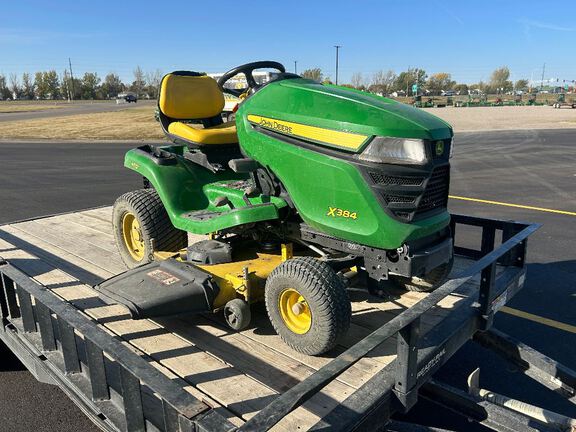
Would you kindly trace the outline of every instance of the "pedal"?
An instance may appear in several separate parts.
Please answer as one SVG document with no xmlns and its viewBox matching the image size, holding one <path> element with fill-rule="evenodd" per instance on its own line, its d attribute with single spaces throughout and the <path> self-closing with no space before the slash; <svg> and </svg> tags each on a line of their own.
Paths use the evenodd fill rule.
<svg viewBox="0 0 576 432">
<path fill-rule="evenodd" d="M 233 204 L 228 197 L 224 196 L 219 196 L 215 198 L 213 202 L 216 207 L 222 207 L 228 205 L 231 210 L 235 208 Z"/>
<path fill-rule="evenodd" d="M 228 164 L 231 169 L 236 173 L 249 173 L 254 172 L 258 168 L 258 164 L 256 161 L 249 158 L 244 158 L 240 159 L 234 159 L 230 160 Z"/>
<path fill-rule="evenodd" d="M 244 190 L 243 199 L 247 206 L 251 206 L 252 204 L 249 199 L 257 196 L 261 193 L 260 189 L 255 186 L 251 186 Z"/>
</svg>

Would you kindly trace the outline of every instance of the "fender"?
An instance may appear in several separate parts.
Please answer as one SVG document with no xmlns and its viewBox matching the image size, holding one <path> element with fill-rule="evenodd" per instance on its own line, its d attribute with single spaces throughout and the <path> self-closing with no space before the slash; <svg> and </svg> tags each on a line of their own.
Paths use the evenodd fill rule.
<svg viewBox="0 0 576 432">
<path fill-rule="evenodd" d="M 148 180 L 158 193 L 171 221 L 176 228 L 197 234 L 205 234 L 240 225 L 279 218 L 278 210 L 288 205 L 283 199 L 278 197 L 258 196 L 250 199 L 250 206 L 243 199 L 244 192 L 241 188 L 235 189 L 229 183 L 248 179 L 248 175 L 236 173 L 230 170 L 213 173 L 207 169 L 184 158 L 184 146 L 172 146 L 154 147 L 146 145 L 128 151 L 125 156 L 124 166 L 138 173 Z M 214 200 L 220 196 L 226 196 L 233 205 L 233 209 L 226 207 L 215 207 Z M 203 217 L 194 217 L 201 213 Z"/>
</svg>

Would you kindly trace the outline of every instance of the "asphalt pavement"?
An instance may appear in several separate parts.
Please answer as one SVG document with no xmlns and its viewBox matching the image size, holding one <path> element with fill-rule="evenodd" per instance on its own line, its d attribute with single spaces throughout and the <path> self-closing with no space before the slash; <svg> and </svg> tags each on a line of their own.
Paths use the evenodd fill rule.
<svg viewBox="0 0 576 432">
<path fill-rule="evenodd" d="M 99 113 L 152 105 L 156 102 L 145 100 L 134 103 L 122 103 L 118 104 L 114 101 L 95 102 L 75 101 L 68 104 L 62 104 L 62 107 L 51 109 L 42 109 L 35 111 L 0 112 L 0 122 L 7 121 L 11 121 L 37 119 L 83 114 Z"/>
<path fill-rule="evenodd" d="M 450 199 L 450 211 L 494 218 L 521 220 L 543 223 L 543 227 L 529 240 L 529 268 L 525 287 L 508 306 L 561 323 L 576 325 L 576 233 L 574 229 L 576 206 L 576 130 L 542 130 L 471 133 L 458 134 L 452 169 L 451 196 L 501 202 L 497 204 Z M 64 143 L 0 142 L 0 223 L 111 204 L 122 192 L 140 187 L 140 178 L 122 166 L 123 154 L 137 143 Z M 0 416 L 10 431 L 89 431 L 96 430 L 74 405 L 57 388 L 37 383 L 5 349 L 0 349 Z M 482 368 L 481 383 L 483 387 L 576 417 L 574 407 L 512 369 L 496 356 L 468 342 L 442 369 L 436 377 L 464 389 L 467 375 L 478 366 Z M 576 334 L 552 326 L 499 312 L 495 326 L 572 368 L 576 368 Z M 484 430 L 427 403 L 419 403 L 405 419 L 425 424 L 465 431 Z M 542 208 L 540 210 L 509 207 L 502 204 L 511 204 Z M 546 210 L 564 211 L 566 215 Z"/>
</svg>

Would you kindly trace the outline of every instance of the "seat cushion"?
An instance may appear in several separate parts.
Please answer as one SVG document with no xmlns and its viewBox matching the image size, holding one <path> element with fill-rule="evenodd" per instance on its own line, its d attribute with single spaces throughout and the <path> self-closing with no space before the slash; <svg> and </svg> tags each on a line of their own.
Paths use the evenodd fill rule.
<svg viewBox="0 0 576 432">
<path fill-rule="evenodd" d="M 178 122 L 171 122 L 168 127 L 168 132 L 185 140 L 201 145 L 233 144 L 238 142 L 236 131 L 236 126 L 234 121 L 230 121 L 225 123 L 207 128 L 201 128 L 200 125 L 195 125 Z"/>
</svg>

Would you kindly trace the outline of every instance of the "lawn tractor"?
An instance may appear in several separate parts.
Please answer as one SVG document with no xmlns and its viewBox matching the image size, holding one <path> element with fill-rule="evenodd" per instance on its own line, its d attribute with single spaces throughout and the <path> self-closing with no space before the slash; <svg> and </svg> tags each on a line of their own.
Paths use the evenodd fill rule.
<svg viewBox="0 0 576 432">
<path fill-rule="evenodd" d="M 113 207 L 114 232 L 120 255 L 130 270 L 97 286 L 104 298 L 126 305 L 134 318 L 143 318 L 223 311 L 226 322 L 236 331 L 249 326 L 252 303 L 263 301 L 274 329 L 292 349 L 314 356 L 331 349 L 347 331 L 352 313 L 345 277 L 354 273 L 376 296 L 392 285 L 415 291 L 431 291 L 444 282 L 453 264 L 453 243 L 447 206 L 453 133 L 450 126 L 436 117 L 401 103 L 361 91 L 319 83 L 285 71 L 284 66 L 271 60 L 240 65 L 224 74 L 218 81 L 199 72 L 178 71 L 167 74 L 162 81 L 158 104 L 159 121 L 171 144 L 160 146 L 144 145 L 126 153 L 125 166 L 144 177 L 144 188 L 120 196 Z M 223 89 L 240 98 L 234 121 L 223 122 L 221 114 L 224 104 Z M 264 68 L 279 71 L 274 80 L 258 86 L 252 72 Z M 244 74 L 248 86 L 243 89 L 228 89 L 223 85 L 238 74 Z M 189 234 L 204 235 L 189 244 Z"/>
</svg>

